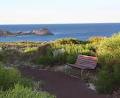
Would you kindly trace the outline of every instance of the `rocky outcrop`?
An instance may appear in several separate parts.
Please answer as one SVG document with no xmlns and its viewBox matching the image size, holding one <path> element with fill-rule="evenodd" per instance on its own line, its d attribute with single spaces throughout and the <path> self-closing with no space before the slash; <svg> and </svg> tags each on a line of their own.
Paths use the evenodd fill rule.
<svg viewBox="0 0 120 98">
<path fill-rule="evenodd" d="M 8 31 L 0 30 L 0 36 L 10 36 L 14 35 L 14 34 Z"/>
<path fill-rule="evenodd" d="M 18 32 L 14 34 L 17 36 L 24 35 L 30 35 L 32 33 L 30 32 Z"/>
<path fill-rule="evenodd" d="M 12 33 L 8 31 L 0 30 L 0 36 L 14 36 L 27 35 L 32 35 L 30 34 L 35 35 L 42 35 L 40 36 L 47 35 L 54 35 L 46 28 L 42 28 L 44 29 L 36 29 L 31 32 L 23 32 L 19 31 L 21 32 Z"/>
<path fill-rule="evenodd" d="M 47 28 L 43 28 L 43 29 L 34 30 L 33 29 L 32 34 L 41 35 L 52 35 L 54 34 L 50 32 Z"/>
</svg>

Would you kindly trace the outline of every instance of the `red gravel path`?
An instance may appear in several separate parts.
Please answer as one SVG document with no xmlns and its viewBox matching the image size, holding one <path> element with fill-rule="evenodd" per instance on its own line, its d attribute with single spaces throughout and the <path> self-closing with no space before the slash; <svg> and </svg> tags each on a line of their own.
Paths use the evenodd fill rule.
<svg viewBox="0 0 120 98">
<path fill-rule="evenodd" d="M 43 80 L 45 83 L 44 87 L 43 85 L 43 90 L 47 91 L 57 96 L 57 98 L 108 98 L 106 97 L 105 96 L 96 94 L 95 92 L 87 88 L 87 87 L 84 82 L 79 79 L 65 75 L 65 74 L 58 72 L 54 72 L 46 70 L 44 70 L 34 69 L 29 67 L 25 67 L 20 69 L 23 74 L 24 75 L 29 76 L 34 78 L 34 80 Z"/>
</svg>

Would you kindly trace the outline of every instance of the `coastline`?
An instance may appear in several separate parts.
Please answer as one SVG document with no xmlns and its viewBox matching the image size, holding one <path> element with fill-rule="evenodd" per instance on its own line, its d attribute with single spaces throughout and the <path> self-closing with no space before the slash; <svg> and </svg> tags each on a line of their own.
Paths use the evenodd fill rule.
<svg viewBox="0 0 120 98">
<path fill-rule="evenodd" d="M 18 32 L 28 32 L 34 30 L 32 29 L 47 28 L 55 35 L 50 36 L 46 35 L 48 36 L 41 36 L 29 34 L 18 36 L 12 36 L 4 37 L 0 37 L 0 41 L 10 42 L 23 41 L 35 41 L 33 42 L 38 41 L 53 41 L 57 39 L 66 38 L 76 38 L 80 40 L 88 40 L 90 37 L 95 36 L 104 36 L 109 37 L 115 33 L 119 32 L 120 30 L 120 23 L 114 24 L 115 23 L 111 24 L 107 23 L 99 24 L 100 23 L 96 24 L 36 24 L 38 25 L 34 24 L 30 25 L 31 24 L 27 25 L 0 25 L 0 29 L 1 29 L 13 32 L 13 33 Z"/>
</svg>

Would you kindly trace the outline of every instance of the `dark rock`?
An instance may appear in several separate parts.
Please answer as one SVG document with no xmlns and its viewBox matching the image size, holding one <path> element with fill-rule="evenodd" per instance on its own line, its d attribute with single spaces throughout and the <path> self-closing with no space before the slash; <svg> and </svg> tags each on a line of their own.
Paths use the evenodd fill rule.
<svg viewBox="0 0 120 98">
<path fill-rule="evenodd" d="M 32 33 L 30 32 L 24 32 L 21 31 L 14 34 L 17 36 L 24 35 L 30 35 Z"/>
<path fill-rule="evenodd" d="M 0 36 L 9 36 L 14 35 L 14 34 L 8 31 L 0 30 Z"/>
</svg>

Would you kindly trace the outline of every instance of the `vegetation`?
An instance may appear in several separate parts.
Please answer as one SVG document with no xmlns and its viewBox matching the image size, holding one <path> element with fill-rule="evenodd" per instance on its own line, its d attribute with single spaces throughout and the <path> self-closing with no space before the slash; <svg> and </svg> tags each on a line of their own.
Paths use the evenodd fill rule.
<svg viewBox="0 0 120 98">
<path fill-rule="evenodd" d="M 34 64 L 41 65 L 45 65 L 51 66 L 63 64 L 68 63 L 74 63 L 76 59 L 78 54 L 91 55 L 95 55 L 94 47 L 89 42 L 85 41 L 80 41 L 76 39 L 72 39 L 68 38 L 69 39 L 60 39 L 53 42 L 47 43 L 35 43 L 35 44 L 31 42 L 27 42 L 11 43 L 0 43 L 1 50 L 0 53 L 0 61 L 6 63 L 6 64 L 10 64 L 14 65 L 23 63 L 28 62 L 30 62 Z"/>
<path fill-rule="evenodd" d="M 98 65 L 101 66 L 97 68 L 98 72 L 94 72 L 94 75 L 90 73 L 89 74 L 89 75 L 93 75 L 96 79 L 92 79 L 90 80 L 94 80 L 96 87 L 97 91 L 103 93 L 111 93 L 115 90 L 119 89 L 120 87 L 120 59 L 119 61 L 120 55 L 120 34 L 116 34 L 111 37 L 107 38 L 103 37 L 93 37 L 91 38 L 87 41 L 82 41 L 75 39 L 69 38 L 61 39 L 51 42 L 46 42 L 40 43 L 42 42 L 35 42 L 37 43 L 32 42 L 6 43 L 0 43 L 0 62 L 4 63 L 6 65 L 14 65 L 19 64 L 21 65 L 29 62 L 29 64 L 33 65 L 37 65 L 41 67 L 41 68 L 52 67 L 57 65 L 61 65 L 69 63 L 75 63 L 76 59 L 79 54 L 85 55 L 96 56 L 98 57 Z M 7 76 L 5 76 L 5 81 L 8 79 L 12 79 L 12 85 L 15 83 L 13 82 L 18 83 L 21 79 L 21 75 L 19 75 L 19 73 L 13 69 L 10 70 L 13 71 L 13 75 L 12 73 L 8 71 L 7 73 L 11 73 Z M 9 88 L 4 87 L 4 82 L 5 84 L 4 80 L 1 85 L 3 86 L 2 89 L 4 88 L 5 90 Z M 4 73 L 5 73 L 4 70 L 7 70 L 9 69 L 0 69 L 1 70 L 3 70 L 3 71 L 0 71 L 1 75 Z M 88 76 L 87 74 L 87 80 L 91 78 L 93 76 Z M 0 76 L 0 78 L 2 81 L 3 79 Z M 9 85 L 9 83 L 6 84 Z M 13 79 L 16 78 L 15 80 Z"/>
<path fill-rule="evenodd" d="M 64 40 L 60 39 L 62 40 L 57 40 L 52 43 L 49 43 L 50 47 L 45 51 L 47 51 L 45 55 L 43 56 L 38 57 L 36 60 L 36 62 L 40 64 L 55 65 L 70 63 L 75 63 L 76 59 L 78 55 L 79 54 L 88 55 L 92 55 L 94 56 L 95 54 L 94 47 L 91 47 L 93 46 L 86 41 L 87 42 L 85 42 L 73 39 L 62 39 Z"/>
<path fill-rule="evenodd" d="M 32 87 L 33 83 L 32 82 L 30 79 L 27 79 L 22 77 L 20 72 L 16 69 L 11 67 L 8 67 L 0 66 L 0 89 L 4 91 L 8 90 L 9 89 L 14 88 L 14 86 L 17 82 L 18 83 L 26 87 Z"/>
<path fill-rule="evenodd" d="M 101 42 L 99 47 L 97 51 L 98 55 L 99 62 L 102 68 L 99 71 L 98 76 L 98 80 L 96 82 L 96 86 L 98 91 L 104 93 L 110 93 L 115 90 L 120 88 L 120 59 L 119 61 L 120 55 L 120 34 L 116 34 L 116 35 L 111 36 L 113 37 L 108 38 Z"/>
<path fill-rule="evenodd" d="M 18 84 L 16 84 L 14 89 L 9 89 L 9 90 L 5 92 L 1 91 L 0 94 L 0 98 L 55 98 L 55 97 L 45 92 L 41 92 L 33 91 L 32 88 L 25 87 Z"/>
<path fill-rule="evenodd" d="M 62 39 L 59 39 L 53 42 L 55 44 L 65 45 L 68 44 L 84 44 L 88 42 L 86 41 L 81 41 L 77 39 L 71 38 L 66 38 Z"/>
<path fill-rule="evenodd" d="M 34 90 L 33 83 L 31 80 L 24 78 L 23 79 L 20 73 L 17 69 L 9 67 L 0 66 L 0 91 L 1 89 L 0 94 L 0 98 L 34 98 L 32 97 L 37 98 L 55 98 L 55 97 L 50 95 L 50 94 L 43 92 L 40 91 L 40 92 Z"/>
</svg>

